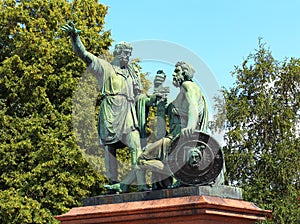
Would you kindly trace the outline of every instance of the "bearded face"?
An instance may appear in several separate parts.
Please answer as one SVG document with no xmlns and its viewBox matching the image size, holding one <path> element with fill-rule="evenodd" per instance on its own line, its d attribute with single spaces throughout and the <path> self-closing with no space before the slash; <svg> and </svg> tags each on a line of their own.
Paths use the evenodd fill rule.
<svg viewBox="0 0 300 224">
<path fill-rule="evenodd" d="M 201 156 L 201 151 L 197 148 L 192 148 L 189 152 L 188 165 L 192 168 L 194 169 L 199 168 L 200 164 Z"/>
<path fill-rule="evenodd" d="M 129 64 L 129 59 L 131 55 L 131 50 L 126 49 L 122 49 L 121 53 L 118 56 L 118 57 L 120 61 L 120 65 L 121 67 L 126 66 L 127 66 L 128 62 Z"/>
<path fill-rule="evenodd" d="M 132 51 L 132 48 L 127 46 L 124 44 L 118 44 L 115 48 L 114 53 L 114 57 L 117 58 L 120 63 L 120 67 L 127 67 L 127 66 L 129 62 Z"/>
<path fill-rule="evenodd" d="M 176 87 L 180 87 L 184 80 L 184 72 L 180 66 L 177 66 L 174 71 L 173 76 L 173 85 Z"/>
</svg>

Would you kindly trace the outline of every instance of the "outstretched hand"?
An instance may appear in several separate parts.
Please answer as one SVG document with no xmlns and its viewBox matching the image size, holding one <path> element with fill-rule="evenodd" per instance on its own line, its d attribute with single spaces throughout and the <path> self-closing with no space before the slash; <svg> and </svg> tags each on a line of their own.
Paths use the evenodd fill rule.
<svg viewBox="0 0 300 224">
<path fill-rule="evenodd" d="M 76 30 L 74 23 L 72 22 L 67 23 L 66 25 L 62 26 L 62 28 L 61 29 L 69 35 L 72 36 L 74 36 L 80 33 L 82 31 L 77 29 Z"/>
</svg>

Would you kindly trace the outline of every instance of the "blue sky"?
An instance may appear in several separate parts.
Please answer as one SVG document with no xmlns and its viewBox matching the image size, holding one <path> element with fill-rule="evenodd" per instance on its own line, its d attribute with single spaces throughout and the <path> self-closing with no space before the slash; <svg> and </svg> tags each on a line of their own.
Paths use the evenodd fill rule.
<svg viewBox="0 0 300 224">
<path fill-rule="evenodd" d="M 158 40 L 167 41 L 181 46 L 195 53 L 207 66 L 215 77 L 220 86 L 229 87 L 233 85 L 234 81 L 230 74 L 235 65 L 240 65 L 245 57 L 258 46 L 258 38 L 262 37 L 264 42 L 269 46 L 275 58 L 282 60 L 286 57 L 300 57 L 300 28 L 299 24 L 300 20 L 300 1 L 296 0 L 251 0 L 246 1 L 238 0 L 188 0 L 184 1 L 174 0 L 153 0 L 149 1 L 143 0 L 138 1 L 100 0 L 100 2 L 110 7 L 106 19 L 105 29 L 111 30 L 113 39 L 117 42 L 122 41 L 132 42 L 146 40 Z"/>
</svg>

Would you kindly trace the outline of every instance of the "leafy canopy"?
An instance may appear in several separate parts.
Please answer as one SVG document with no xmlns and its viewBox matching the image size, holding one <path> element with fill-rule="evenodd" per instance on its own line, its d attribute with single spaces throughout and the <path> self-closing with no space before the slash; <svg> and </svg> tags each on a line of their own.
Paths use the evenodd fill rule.
<svg viewBox="0 0 300 224">
<path fill-rule="evenodd" d="M 106 53 L 112 42 L 109 31 L 104 31 L 104 19 L 108 8 L 94 0 L 76 0 L 72 1 L 60 0 L 45 1 L 41 0 L 22 0 L 18 1 L 8 0 L 1 0 L 0 6 L 0 143 L 0 223 L 55 223 L 53 216 L 66 212 L 69 208 L 80 205 L 82 198 L 93 194 L 98 194 L 102 192 L 101 184 L 106 180 L 92 169 L 81 154 L 72 130 L 72 95 L 85 69 L 85 64 L 74 54 L 68 37 L 60 30 L 61 26 L 71 20 L 82 30 L 81 36 L 87 50 L 97 55 Z"/>
<path fill-rule="evenodd" d="M 271 52 L 260 40 L 258 48 L 255 52 L 249 55 L 240 66 L 236 66 L 232 73 L 237 80 L 233 88 L 223 89 L 225 101 L 226 118 L 225 125 L 227 132 L 225 137 L 226 145 L 224 149 L 226 158 L 227 182 L 232 185 L 244 188 L 244 199 L 257 203 L 261 208 L 273 210 L 274 223 L 300 223 L 299 197 L 300 193 L 299 187 L 300 167 L 300 134 L 299 130 L 300 100 L 300 60 L 295 58 L 287 59 L 281 62 L 274 59 Z M 224 111 L 220 110 L 219 119 L 224 118 Z M 217 120 L 218 124 L 223 123 Z"/>
</svg>

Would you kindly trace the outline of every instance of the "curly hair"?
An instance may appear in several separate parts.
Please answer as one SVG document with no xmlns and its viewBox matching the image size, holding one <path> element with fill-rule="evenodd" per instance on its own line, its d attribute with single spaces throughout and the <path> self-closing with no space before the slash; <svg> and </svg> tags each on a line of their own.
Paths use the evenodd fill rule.
<svg viewBox="0 0 300 224">
<path fill-rule="evenodd" d="M 182 69 L 185 73 L 185 78 L 186 80 L 190 80 L 191 81 L 194 75 L 195 71 L 192 65 L 188 63 L 183 61 L 180 61 L 176 63 L 175 67 L 179 67 L 178 66 L 182 68 Z"/>
<path fill-rule="evenodd" d="M 130 51 L 131 52 L 132 52 L 132 48 L 133 49 L 131 44 L 127 42 L 123 41 L 118 43 L 115 45 L 115 48 L 113 54 L 114 56 L 119 55 L 122 51 L 123 50 L 125 49 Z"/>
</svg>

